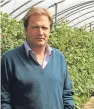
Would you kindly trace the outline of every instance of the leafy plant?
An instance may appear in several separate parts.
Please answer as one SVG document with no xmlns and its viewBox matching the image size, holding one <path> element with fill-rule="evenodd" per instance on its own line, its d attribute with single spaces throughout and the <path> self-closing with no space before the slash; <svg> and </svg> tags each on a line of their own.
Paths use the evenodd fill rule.
<svg viewBox="0 0 94 109">
<path fill-rule="evenodd" d="M 23 25 L 22 21 L 18 21 L 14 19 L 10 18 L 12 17 L 5 13 L 4 15 L 1 11 L 1 33 L 2 31 L 1 36 L 2 40 L 1 41 L 1 46 L 2 44 L 1 50 L 1 54 L 6 52 L 7 51 L 12 49 L 22 44 L 24 40 Z"/>
<path fill-rule="evenodd" d="M 90 32 L 88 32 L 84 29 L 80 28 L 75 28 L 73 29 L 70 27 L 65 23 L 64 23 L 61 28 L 57 29 L 52 35 L 50 38 L 49 44 L 50 42 L 52 46 L 57 48 L 61 50 L 65 55 L 66 56 L 69 68 L 74 85 L 74 88 L 75 94 L 74 98 L 76 102 L 76 108 L 80 108 L 83 102 L 85 102 L 88 98 L 89 97 L 94 93 L 94 31 Z"/>
</svg>

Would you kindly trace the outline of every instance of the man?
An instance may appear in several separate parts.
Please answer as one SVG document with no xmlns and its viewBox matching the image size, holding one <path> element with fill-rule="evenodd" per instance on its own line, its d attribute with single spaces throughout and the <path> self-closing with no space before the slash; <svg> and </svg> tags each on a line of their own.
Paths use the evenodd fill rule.
<svg viewBox="0 0 94 109">
<path fill-rule="evenodd" d="M 2 109 L 73 109 L 74 105 L 73 96 L 72 82 L 70 78 L 69 71 L 68 73 L 66 61 L 64 55 L 58 50 L 49 46 L 47 43 L 49 38 L 52 27 L 53 22 L 52 17 L 49 11 L 46 9 L 38 7 L 32 7 L 27 13 L 23 19 L 24 21 L 26 40 L 23 45 L 17 48 L 6 53 L 2 56 L 2 72 L 1 76 L 2 90 L 2 101 L 1 106 L 2 104 Z"/>
</svg>

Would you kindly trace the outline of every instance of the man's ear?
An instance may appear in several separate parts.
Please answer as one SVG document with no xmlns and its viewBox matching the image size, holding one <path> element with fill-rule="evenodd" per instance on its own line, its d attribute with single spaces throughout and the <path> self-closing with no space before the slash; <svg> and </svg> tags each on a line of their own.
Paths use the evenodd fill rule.
<svg viewBox="0 0 94 109">
<path fill-rule="evenodd" d="M 24 31 L 25 36 L 27 36 L 27 32 L 25 28 Z"/>
</svg>

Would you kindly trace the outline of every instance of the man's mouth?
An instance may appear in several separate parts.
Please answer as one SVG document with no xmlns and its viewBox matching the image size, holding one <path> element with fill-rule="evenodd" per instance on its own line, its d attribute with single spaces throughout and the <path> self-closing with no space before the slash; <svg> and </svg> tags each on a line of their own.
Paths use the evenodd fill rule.
<svg viewBox="0 0 94 109">
<path fill-rule="evenodd" d="M 44 38 L 36 38 L 34 39 L 44 40 Z"/>
</svg>

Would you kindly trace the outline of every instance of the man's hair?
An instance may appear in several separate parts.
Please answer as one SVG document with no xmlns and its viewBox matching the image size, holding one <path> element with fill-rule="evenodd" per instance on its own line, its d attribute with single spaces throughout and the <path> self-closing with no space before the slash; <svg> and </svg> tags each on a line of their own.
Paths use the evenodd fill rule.
<svg viewBox="0 0 94 109">
<path fill-rule="evenodd" d="M 31 7 L 24 17 L 23 18 L 24 25 L 25 31 L 27 29 L 28 25 L 28 21 L 31 15 L 37 15 L 35 14 L 39 15 L 42 15 L 47 16 L 50 22 L 50 29 L 52 29 L 53 23 L 52 15 L 51 14 L 48 9 L 39 7 Z"/>
</svg>

